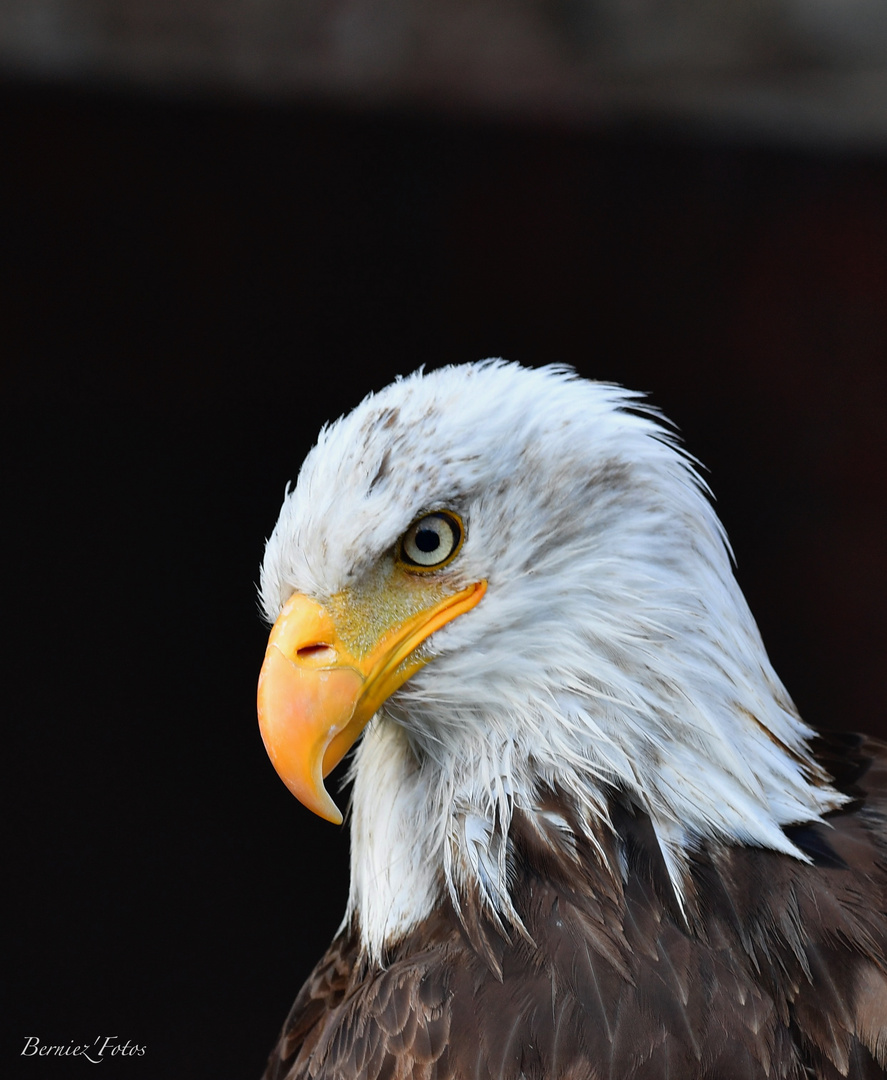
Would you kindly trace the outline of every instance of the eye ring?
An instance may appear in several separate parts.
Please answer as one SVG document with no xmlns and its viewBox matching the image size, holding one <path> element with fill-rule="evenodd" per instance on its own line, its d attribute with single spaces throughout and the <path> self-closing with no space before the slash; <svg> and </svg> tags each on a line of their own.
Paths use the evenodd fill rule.
<svg viewBox="0 0 887 1080">
<path fill-rule="evenodd" d="M 417 519 L 398 540 L 396 548 L 396 561 L 411 572 L 427 573 L 439 570 L 454 560 L 460 551 L 465 535 L 464 526 L 460 515 L 448 510 L 438 510 L 423 515 Z"/>
</svg>

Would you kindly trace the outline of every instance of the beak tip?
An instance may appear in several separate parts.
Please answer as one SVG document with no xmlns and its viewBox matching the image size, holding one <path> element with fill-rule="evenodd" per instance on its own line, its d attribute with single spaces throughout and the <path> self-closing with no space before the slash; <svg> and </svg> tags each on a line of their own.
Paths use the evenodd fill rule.
<svg viewBox="0 0 887 1080">
<path fill-rule="evenodd" d="M 288 784 L 292 793 L 310 810 L 318 816 L 334 825 L 341 825 L 344 819 L 343 815 L 321 782 L 318 786 L 314 787 L 310 792 L 301 787 L 298 791 Z"/>
</svg>

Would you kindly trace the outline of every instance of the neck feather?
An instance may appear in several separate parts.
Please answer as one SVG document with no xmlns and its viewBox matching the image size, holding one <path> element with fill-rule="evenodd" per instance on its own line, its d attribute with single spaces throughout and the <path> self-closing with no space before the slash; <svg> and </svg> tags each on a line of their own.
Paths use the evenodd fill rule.
<svg viewBox="0 0 887 1080">
<path fill-rule="evenodd" d="M 436 833 L 428 828 L 427 811 L 428 786 L 402 727 L 377 720 L 367 730 L 356 752 L 351 772 L 353 778 L 350 895 L 343 927 L 356 917 L 365 951 L 375 962 L 380 960 L 386 947 L 431 914 L 442 895 L 439 842 Z"/>
<path fill-rule="evenodd" d="M 797 859 L 806 859 L 785 834 L 782 826 L 820 818 L 846 800 L 827 783 L 802 737 L 807 731 L 798 720 L 797 739 L 788 747 L 760 723 L 746 716 L 732 731 L 729 745 L 719 745 L 716 731 L 700 732 L 670 747 L 670 760 L 647 773 L 640 754 L 618 750 L 617 733 L 572 712 L 569 701 L 560 699 L 557 716 L 522 718 L 494 756 L 480 739 L 431 755 L 415 744 L 409 728 L 382 714 L 366 732 L 353 763 L 351 887 L 345 922 L 355 917 L 368 958 L 381 963 L 387 949 L 448 900 L 458 914 L 468 905 L 479 905 L 493 923 L 522 933 L 523 927 L 510 895 L 514 869 L 509 839 L 513 815 L 520 812 L 560 859 L 571 859 L 579 841 L 607 864 L 600 841 L 614 832 L 608 807 L 615 793 L 648 816 L 680 909 L 685 905 L 689 854 L 706 842 L 741 843 L 777 850 Z M 539 733 L 569 731 L 573 751 Z M 579 727 L 589 731 L 585 747 L 577 737 Z M 742 760 L 741 772 L 728 767 L 733 759 Z M 794 794 L 788 803 L 780 793 L 790 787 Z M 570 806 L 568 817 L 557 807 Z"/>
</svg>

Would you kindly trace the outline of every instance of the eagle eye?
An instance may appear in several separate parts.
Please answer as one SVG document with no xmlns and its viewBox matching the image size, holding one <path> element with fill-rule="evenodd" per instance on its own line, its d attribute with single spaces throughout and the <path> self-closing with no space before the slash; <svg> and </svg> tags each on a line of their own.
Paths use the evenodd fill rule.
<svg viewBox="0 0 887 1080">
<path fill-rule="evenodd" d="M 464 528 L 460 517 L 453 512 L 441 510 L 424 515 L 415 521 L 399 540 L 397 546 L 397 560 L 405 567 L 411 570 L 427 571 L 440 569 L 454 559 L 460 550 L 464 536 Z"/>
</svg>

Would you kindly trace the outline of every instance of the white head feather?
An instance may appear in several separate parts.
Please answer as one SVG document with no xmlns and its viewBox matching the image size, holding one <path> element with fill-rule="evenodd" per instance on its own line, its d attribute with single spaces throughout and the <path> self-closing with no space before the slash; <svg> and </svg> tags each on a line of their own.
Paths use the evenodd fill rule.
<svg viewBox="0 0 887 1080">
<path fill-rule="evenodd" d="M 781 826 L 819 818 L 842 803 L 805 744 L 810 735 L 771 665 L 732 569 L 728 544 L 703 482 L 675 439 L 633 391 L 580 379 L 562 366 L 531 370 L 496 360 L 400 379 L 321 432 L 281 510 L 262 567 L 261 596 L 269 620 L 296 589 L 322 600 L 359 583 L 422 511 L 444 507 L 458 511 L 467 528 L 463 549 L 447 571 L 455 589 L 484 578 L 490 588 L 479 606 L 439 630 L 427 645 L 435 658 L 387 702 L 356 754 L 351 911 L 358 911 L 365 944 L 374 955 L 435 905 L 441 875 L 455 902 L 466 885 L 477 884 L 492 910 L 513 923 L 504 854 L 513 809 L 537 813 L 539 792 L 556 786 L 574 801 L 591 834 L 607 825 L 607 794 L 617 788 L 650 815 L 678 895 L 685 852 L 704 839 L 760 845 L 801 857 Z"/>
</svg>

